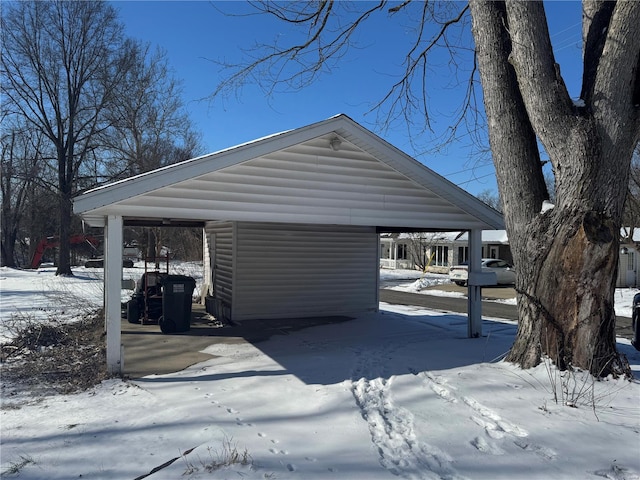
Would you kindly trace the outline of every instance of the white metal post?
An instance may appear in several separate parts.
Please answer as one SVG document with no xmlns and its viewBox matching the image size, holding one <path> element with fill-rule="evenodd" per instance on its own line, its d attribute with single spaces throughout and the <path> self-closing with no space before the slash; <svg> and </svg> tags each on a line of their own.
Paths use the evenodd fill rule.
<svg viewBox="0 0 640 480">
<path fill-rule="evenodd" d="M 379 296 L 380 284 L 380 272 L 381 264 L 380 260 L 382 255 L 382 251 L 383 247 L 381 243 L 381 238 L 380 234 L 376 234 L 377 245 L 376 254 L 377 258 L 375 260 L 376 264 L 375 287 L 375 303 L 376 307 L 375 311 L 378 312 L 379 310 L 379 304 L 380 300 Z"/>
<path fill-rule="evenodd" d="M 393 244 L 392 242 L 393 248 L 393 254 L 392 258 L 393 264 L 393 269 L 396 269 L 397 267 L 397 253 L 398 245 L 396 239 L 393 239 Z"/>
<path fill-rule="evenodd" d="M 202 253 L 203 267 L 203 284 L 201 288 L 201 294 L 200 303 L 205 306 L 206 302 L 206 296 L 210 294 L 211 268 L 210 253 L 210 249 L 208 240 L 209 236 L 207 233 L 205 227 L 202 230 L 202 241 L 203 249 Z"/>
<path fill-rule="evenodd" d="M 121 325 L 121 286 L 123 246 L 123 221 L 121 216 L 108 215 L 106 221 L 105 230 L 104 275 L 105 305 L 106 346 L 107 368 L 110 373 L 117 374 L 122 374 Z"/>
<path fill-rule="evenodd" d="M 468 338 L 476 338 L 482 336 L 482 313 L 481 282 L 477 281 L 480 277 L 482 269 L 481 265 L 482 255 L 482 234 L 481 230 L 471 230 L 468 237 L 469 241 L 468 280 Z"/>
</svg>

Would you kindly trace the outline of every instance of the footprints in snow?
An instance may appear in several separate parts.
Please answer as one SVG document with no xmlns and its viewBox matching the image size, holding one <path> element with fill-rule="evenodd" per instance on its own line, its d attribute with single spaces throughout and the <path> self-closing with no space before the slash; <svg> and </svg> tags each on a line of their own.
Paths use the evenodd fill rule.
<svg viewBox="0 0 640 480">
<path fill-rule="evenodd" d="M 286 450 L 273 447 L 269 448 L 269 452 L 274 455 L 289 455 L 289 452 Z M 289 463 L 279 462 L 286 467 L 288 471 L 293 472 L 297 470 L 297 466 L 293 463 Z M 268 436 L 264 433 L 259 431 L 258 436 L 262 438 L 266 438 Z M 273 444 L 277 444 L 280 442 L 276 439 L 272 439 L 269 441 Z"/>
<path fill-rule="evenodd" d="M 509 422 L 503 419 L 490 409 L 484 406 L 472 398 L 467 397 L 463 397 L 463 401 L 476 412 L 480 414 L 485 421 L 484 429 L 501 432 L 518 437 L 526 437 L 528 433 L 516 425 Z"/>
<path fill-rule="evenodd" d="M 240 414 L 240 411 L 231 407 L 228 407 L 222 404 L 213 398 L 213 394 L 209 393 L 205 393 L 204 398 L 212 404 L 225 411 L 229 415 L 234 415 L 236 425 L 240 427 L 254 427 L 255 425 L 250 422 L 245 422 L 241 416 L 235 416 Z M 274 438 L 270 438 L 265 432 L 259 431 L 257 436 L 269 442 L 271 446 L 268 450 L 272 455 L 281 456 L 285 456 L 289 455 L 289 451 L 285 449 L 274 447 L 280 443 L 280 441 Z M 280 461 L 279 463 L 290 472 L 295 472 L 298 468 L 296 464 L 292 463 L 287 463 Z M 316 462 L 318 459 L 311 457 L 305 457 L 306 462 Z M 193 387 L 197 391 L 202 389 L 199 387 Z M 329 471 L 336 471 L 335 469 L 329 468 Z"/>
<path fill-rule="evenodd" d="M 472 410 L 470 419 L 479 426 L 485 430 L 486 436 L 478 436 L 470 442 L 478 451 L 494 455 L 501 455 L 505 453 L 498 442 L 506 438 L 512 440 L 515 445 L 526 451 L 530 451 L 548 460 L 553 460 L 557 454 L 553 450 L 546 447 L 529 443 L 524 438 L 528 436 L 528 432 L 517 425 L 504 419 L 494 411 L 472 398 L 458 395 L 454 392 L 455 388 L 446 385 L 446 383 L 428 372 L 421 372 L 409 367 L 410 373 L 419 377 L 435 393 L 444 400 L 453 404 L 461 402 Z M 508 385 L 514 388 L 520 388 L 513 385 Z"/>
</svg>

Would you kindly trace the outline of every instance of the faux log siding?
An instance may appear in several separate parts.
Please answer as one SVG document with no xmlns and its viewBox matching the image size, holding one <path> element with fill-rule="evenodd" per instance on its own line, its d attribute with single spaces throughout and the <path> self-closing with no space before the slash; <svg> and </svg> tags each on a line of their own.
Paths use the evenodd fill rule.
<svg viewBox="0 0 640 480">
<path fill-rule="evenodd" d="M 335 314 L 345 314 L 378 309 L 377 281 L 378 269 L 378 237 L 374 228 L 346 227 L 315 225 L 298 225 L 239 223 L 237 227 L 236 262 L 236 271 L 232 309 L 234 320 L 261 318 L 289 318 Z"/>
<path fill-rule="evenodd" d="M 206 224 L 205 230 L 208 237 L 211 233 L 215 235 L 215 256 L 214 263 L 215 267 L 214 292 L 214 296 L 220 299 L 227 304 L 231 306 L 233 293 L 233 253 L 234 233 L 235 227 L 232 222 L 215 222 Z"/>
</svg>

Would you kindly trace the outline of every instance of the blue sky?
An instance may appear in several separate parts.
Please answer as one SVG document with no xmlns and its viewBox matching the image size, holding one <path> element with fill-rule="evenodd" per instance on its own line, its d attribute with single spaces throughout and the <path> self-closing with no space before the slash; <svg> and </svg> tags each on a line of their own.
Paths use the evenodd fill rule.
<svg viewBox="0 0 640 480">
<path fill-rule="evenodd" d="M 435 113 L 432 117 L 434 132 L 411 132 L 399 121 L 384 131 L 376 121 L 376 115 L 370 108 L 387 93 L 406 51 L 407 36 L 402 25 L 382 13 L 373 19 L 358 38 L 360 48 L 351 49 L 348 54 L 331 72 L 309 87 L 298 91 L 280 92 L 268 97 L 256 87 L 247 85 L 235 95 L 212 103 L 204 99 L 213 92 L 224 74 L 213 60 L 225 60 L 232 63 L 240 62 L 243 57 L 243 49 L 251 48 L 256 42 L 268 43 L 277 36 L 285 40 L 294 33 L 284 25 L 264 15 L 246 16 L 230 16 L 223 13 L 249 11 L 243 2 L 168 1 L 121 1 L 112 3 L 119 11 L 128 35 L 161 47 L 166 50 L 176 78 L 183 81 L 185 104 L 196 129 L 202 133 L 203 153 L 215 151 L 278 132 L 305 126 L 342 112 L 474 195 L 486 190 L 497 190 L 493 167 L 489 161 L 481 159 L 464 138 L 435 152 L 436 139 L 450 123 L 456 88 L 450 73 L 440 68 L 432 69 L 430 81 L 435 87 L 429 94 Z M 547 2 L 547 12 L 554 50 L 571 95 L 577 97 L 580 89 L 580 1 L 562 2 Z"/>
</svg>

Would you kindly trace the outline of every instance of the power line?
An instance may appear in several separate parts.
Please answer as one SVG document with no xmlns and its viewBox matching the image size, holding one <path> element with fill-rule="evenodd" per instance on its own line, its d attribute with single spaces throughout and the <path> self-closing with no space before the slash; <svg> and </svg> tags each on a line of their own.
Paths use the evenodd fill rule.
<svg viewBox="0 0 640 480">
<path fill-rule="evenodd" d="M 472 179 L 456 184 L 458 186 L 462 186 L 467 184 L 481 179 L 484 178 L 492 176 L 495 176 L 495 172 L 490 173 L 485 175 L 475 177 Z"/>
<path fill-rule="evenodd" d="M 444 174 L 441 175 L 445 177 L 449 177 L 463 173 L 468 173 L 470 169 L 468 168 L 460 171 Z M 489 163 L 486 163 L 472 168 L 474 169 L 478 169 L 486 167 L 493 167 L 493 164 Z"/>
<path fill-rule="evenodd" d="M 581 26 L 582 24 L 582 22 L 578 22 L 568 27 L 563 30 L 552 35 L 551 34 L 551 38 L 557 37 L 557 36 L 570 30 L 576 27 L 577 26 Z"/>
</svg>

